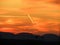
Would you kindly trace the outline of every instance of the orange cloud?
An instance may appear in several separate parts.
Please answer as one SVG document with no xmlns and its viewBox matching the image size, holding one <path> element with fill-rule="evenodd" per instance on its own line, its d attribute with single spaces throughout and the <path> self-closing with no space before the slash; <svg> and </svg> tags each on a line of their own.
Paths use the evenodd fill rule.
<svg viewBox="0 0 60 45">
<path fill-rule="evenodd" d="M 33 20 L 34 20 L 34 23 L 35 23 L 34 28 L 38 29 L 37 32 L 35 31 L 36 34 L 37 32 L 46 32 L 46 33 L 51 31 L 49 31 L 49 28 L 47 28 L 49 26 L 49 24 L 53 24 L 51 25 L 52 27 L 51 29 L 52 29 L 53 33 L 56 33 L 59 32 L 59 24 L 60 24 L 60 5 L 56 4 L 50 2 L 52 2 L 52 0 L 43 0 L 43 1 L 42 0 L 0 0 L 0 16 L 3 15 L 3 14 L 6 15 L 6 14 L 9 14 L 11 17 L 12 15 L 10 15 L 10 13 L 13 13 L 13 15 L 16 14 L 15 12 L 17 12 L 18 15 L 20 15 L 23 14 L 26 15 L 26 14 L 31 14 Z M 19 31 L 14 31 L 15 30 L 15 28 L 14 29 L 10 29 L 10 28 L 1 28 L 1 30 L 0 31 L 2 31 L 3 30 L 4 31 L 4 30 L 6 31 L 9 30 L 8 32 L 18 33 L 18 32 L 23 32 L 24 30 L 22 31 L 22 30 L 19 30 Z M 20 27 L 20 28 L 24 28 L 25 29 L 25 28 L 32 28 L 32 26 L 31 27 L 26 26 L 26 27 Z M 34 18 L 33 16 L 35 16 Z M 27 32 L 29 32 L 28 30 Z M 10 30 L 12 30 L 10 31 Z M 54 1 L 54 0 L 53 1 Z M 25 30 L 26 31 L 26 30 Z M 33 31 L 34 32 L 34 31 Z"/>
</svg>

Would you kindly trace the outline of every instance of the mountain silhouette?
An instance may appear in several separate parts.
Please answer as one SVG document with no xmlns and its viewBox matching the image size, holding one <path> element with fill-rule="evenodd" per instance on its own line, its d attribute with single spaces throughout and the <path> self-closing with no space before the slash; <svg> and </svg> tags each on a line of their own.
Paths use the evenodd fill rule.
<svg viewBox="0 0 60 45">
<path fill-rule="evenodd" d="M 0 32 L 0 39 L 14 39 L 27 40 L 38 40 L 46 42 L 58 42 L 59 40 L 59 36 L 58 36 L 54 34 L 47 34 L 40 36 L 41 35 L 36 35 L 29 33 L 20 33 L 15 35 L 11 33 L 5 32 Z"/>
<path fill-rule="evenodd" d="M 19 39 L 28 40 L 33 39 L 31 40 L 41 40 L 40 36 L 35 35 L 30 33 L 20 33 L 18 34 L 17 34 L 16 38 Z M 38 38 L 39 38 L 40 39 L 38 39 Z"/>
<path fill-rule="evenodd" d="M 59 36 L 58 36 L 54 34 L 45 34 L 41 36 L 40 35 L 36 35 L 29 33 L 21 33 L 14 35 L 16 34 L 5 32 L 0 32 L 0 39 L 8 39 L 5 41 L 1 41 L 3 42 L 10 43 L 8 44 L 12 43 L 16 44 L 14 43 L 22 45 L 23 44 L 29 44 L 27 45 L 31 44 L 29 45 L 34 44 L 32 45 L 36 44 L 40 44 L 38 45 L 42 44 L 47 45 L 53 45 L 51 44 L 56 45 L 58 45 L 59 41 Z M 11 40 L 12 39 L 14 40 Z"/>
<path fill-rule="evenodd" d="M 42 36 L 41 36 L 44 41 L 47 42 L 58 42 L 59 40 L 59 36 L 58 36 L 54 34 L 46 34 Z"/>
<path fill-rule="evenodd" d="M 0 32 L 0 39 L 14 39 L 14 37 L 15 35 L 11 33 L 7 32 Z"/>
</svg>

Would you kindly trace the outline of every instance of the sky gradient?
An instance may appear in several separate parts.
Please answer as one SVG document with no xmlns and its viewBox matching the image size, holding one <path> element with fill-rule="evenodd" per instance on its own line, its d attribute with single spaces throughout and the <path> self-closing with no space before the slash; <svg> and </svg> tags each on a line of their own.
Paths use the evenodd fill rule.
<svg viewBox="0 0 60 45">
<path fill-rule="evenodd" d="M 27 15 L 30 14 L 35 25 L 34 25 L 34 28 L 38 29 L 38 31 L 31 31 L 36 33 L 36 32 L 44 32 L 44 33 L 47 33 L 47 32 L 49 33 L 50 32 L 50 33 L 55 33 L 58 34 L 60 29 L 60 4 L 59 4 L 60 1 L 59 0 L 0 0 L 0 16 L 7 16 L 8 15 L 9 16 L 15 15 L 15 16 L 18 15 L 18 16 L 21 16 L 21 15 Z M 11 31 L 11 30 L 14 30 L 9 28 L 9 29 L 7 29 L 8 30 L 10 29 L 10 31 L 15 33 L 18 32 L 18 31 L 15 31 L 15 30 L 14 31 Z M 48 25 L 50 25 L 51 24 L 51 30 L 52 30 L 52 32 L 48 30 L 50 30 L 50 28 L 48 28 Z M 6 28 L 2 29 L 3 30 L 5 29 L 6 30 Z M 32 28 L 32 26 L 30 27 L 29 28 Z M 22 31 L 23 32 L 22 30 L 19 31 L 20 32 Z M 10 19 L 9 17 L 8 19 Z M 24 28 L 26 28 L 25 26 Z M 27 32 L 29 32 L 28 30 Z M 7 18 L 6 21 L 7 21 Z M 24 20 L 23 21 L 24 21 Z M 18 22 L 18 21 L 17 22 Z M 29 22 L 28 22 L 29 23 Z M 27 27 L 28 28 L 28 27 Z M 9 31 L 8 31 L 9 32 Z"/>
</svg>

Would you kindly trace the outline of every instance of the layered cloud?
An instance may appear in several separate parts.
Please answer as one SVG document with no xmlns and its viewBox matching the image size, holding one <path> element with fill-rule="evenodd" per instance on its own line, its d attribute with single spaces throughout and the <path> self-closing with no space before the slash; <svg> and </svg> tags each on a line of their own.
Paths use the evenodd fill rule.
<svg viewBox="0 0 60 45">
<path fill-rule="evenodd" d="M 53 0 L 0 0 L 0 17 L 2 14 L 4 17 L 5 15 L 10 15 L 10 16 L 19 14 L 18 15 L 22 15 L 23 14 L 23 15 L 27 15 L 30 14 L 32 16 L 32 18 L 36 24 L 36 25 L 34 25 L 34 28 L 37 28 L 38 29 L 38 31 L 41 31 L 42 30 L 42 32 L 45 30 L 47 32 L 47 31 L 50 32 L 48 31 L 49 29 L 46 28 L 46 26 L 48 26 L 49 24 L 52 24 L 56 26 L 52 26 L 53 28 L 52 29 L 55 30 L 55 33 L 57 31 L 58 32 L 59 31 L 59 26 L 58 25 L 60 24 L 60 5 L 59 4 L 57 4 L 59 2 L 58 0 L 55 1 Z M 55 2 L 54 4 L 53 2 Z M 56 2 L 58 2 L 56 3 Z M 6 30 L 5 28 L 4 28 Z M 46 24 L 46 25 L 45 25 Z M 20 30 L 21 31 L 21 30 Z"/>
</svg>

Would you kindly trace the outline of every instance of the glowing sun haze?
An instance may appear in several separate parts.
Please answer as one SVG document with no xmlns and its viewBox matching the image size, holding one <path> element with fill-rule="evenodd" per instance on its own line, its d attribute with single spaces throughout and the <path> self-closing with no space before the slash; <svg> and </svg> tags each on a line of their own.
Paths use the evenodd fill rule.
<svg viewBox="0 0 60 45">
<path fill-rule="evenodd" d="M 42 29 L 40 31 L 44 32 L 43 31 L 45 32 L 44 29 L 46 30 L 46 33 L 50 31 L 48 31 L 49 29 L 46 27 L 47 26 L 52 23 L 53 25 L 55 25 L 55 26 L 52 26 L 52 29 L 55 30 L 53 33 L 58 33 L 59 32 L 59 27 L 60 27 L 59 23 L 60 24 L 60 4 L 59 3 L 56 3 L 56 1 L 58 2 L 60 2 L 59 0 L 0 0 L 0 16 L 3 15 L 5 16 L 7 14 L 13 13 L 14 15 L 15 13 L 12 12 L 17 12 L 20 15 L 20 13 L 25 15 L 25 14 L 28 14 L 28 13 L 31 14 L 32 18 L 36 24 L 36 25 L 34 25 L 34 28 L 37 28 L 39 30 L 39 29 Z M 8 22 L 11 22 L 11 21 L 8 21 Z M 34 18 L 33 16 L 35 16 Z M 41 16 L 43 16 L 41 17 Z M 38 18 L 38 17 L 40 17 Z M 6 29 L 4 28 L 6 30 Z M 55 2 L 55 3 L 54 2 Z M 11 15 L 12 16 L 12 15 Z M 59 26 L 58 26 L 59 25 Z M 3 30 L 3 29 L 2 29 Z M 21 30 L 20 30 L 21 31 Z M 12 32 L 13 32 L 13 31 Z"/>
</svg>

